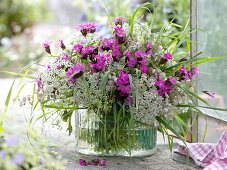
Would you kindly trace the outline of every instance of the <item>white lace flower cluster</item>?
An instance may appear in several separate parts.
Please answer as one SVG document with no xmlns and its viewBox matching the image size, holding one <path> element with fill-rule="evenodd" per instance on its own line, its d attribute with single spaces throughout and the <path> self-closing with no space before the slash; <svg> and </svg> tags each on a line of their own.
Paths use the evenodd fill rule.
<svg viewBox="0 0 227 170">
<path fill-rule="evenodd" d="M 183 111 L 177 107 L 175 107 L 179 104 L 183 104 L 187 102 L 187 97 L 179 88 L 175 87 L 172 91 L 170 96 L 166 94 L 166 98 L 164 99 L 160 96 L 158 94 L 157 88 L 155 87 L 154 82 L 157 81 L 154 77 L 151 77 L 145 74 L 144 73 L 138 81 L 138 87 L 137 85 L 138 94 L 137 103 L 135 103 L 135 119 L 146 124 L 154 124 L 155 122 L 155 117 L 159 115 L 163 115 L 170 119 L 174 117 L 177 114 L 181 113 Z"/>
</svg>

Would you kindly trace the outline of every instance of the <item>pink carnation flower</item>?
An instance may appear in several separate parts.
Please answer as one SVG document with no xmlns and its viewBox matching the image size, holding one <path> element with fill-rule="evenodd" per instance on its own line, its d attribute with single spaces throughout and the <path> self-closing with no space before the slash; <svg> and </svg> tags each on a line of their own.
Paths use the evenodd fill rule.
<svg viewBox="0 0 227 170">
<path fill-rule="evenodd" d="M 53 42 L 51 41 L 46 40 L 42 43 L 42 47 L 46 48 L 50 46 Z"/>
<path fill-rule="evenodd" d="M 67 72 L 66 71 L 66 75 L 70 82 L 73 82 L 71 83 L 75 82 L 75 78 L 79 78 L 77 76 L 83 72 L 84 70 L 85 72 L 85 65 L 82 63 L 78 63 L 74 66 L 69 68 Z"/>
<path fill-rule="evenodd" d="M 172 59 L 172 54 L 170 53 L 164 53 L 164 59 L 172 60 L 173 58 Z"/>
</svg>

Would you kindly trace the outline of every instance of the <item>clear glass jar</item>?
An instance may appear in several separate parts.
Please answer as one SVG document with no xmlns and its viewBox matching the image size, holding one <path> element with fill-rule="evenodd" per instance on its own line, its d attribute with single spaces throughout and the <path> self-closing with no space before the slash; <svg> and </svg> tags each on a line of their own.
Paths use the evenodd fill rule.
<svg viewBox="0 0 227 170">
<path fill-rule="evenodd" d="M 138 127 L 134 125 L 127 124 L 124 126 L 121 125 L 124 123 L 116 123 L 114 120 L 105 118 L 104 120 L 100 120 L 100 117 L 93 113 L 92 112 L 88 113 L 86 109 L 82 110 L 83 109 L 76 111 L 76 125 L 75 129 L 76 145 L 76 151 L 82 154 L 88 155 L 105 156 L 113 156 L 140 157 L 152 155 L 156 152 L 157 128 L 153 127 L 141 127 L 143 126 Z"/>
</svg>

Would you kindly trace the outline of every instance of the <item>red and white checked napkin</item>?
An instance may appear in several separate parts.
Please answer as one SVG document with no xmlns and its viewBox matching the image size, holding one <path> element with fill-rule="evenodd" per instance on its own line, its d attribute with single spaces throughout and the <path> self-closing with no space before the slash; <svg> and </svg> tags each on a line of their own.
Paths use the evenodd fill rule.
<svg viewBox="0 0 227 170">
<path fill-rule="evenodd" d="M 187 143 L 187 147 L 183 142 L 179 142 L 179 144 L 178 148 L 173 151 L 176 153 L 178 153 L 184 155 L 188 155 L 194 160 L 197 165 L 203 168 L 205 169 L 203 170 L 227 170 L 227 131 L 224 131 L 223 135 L 222 136 L 217 144 L 203 143 Z"/>
</svg>

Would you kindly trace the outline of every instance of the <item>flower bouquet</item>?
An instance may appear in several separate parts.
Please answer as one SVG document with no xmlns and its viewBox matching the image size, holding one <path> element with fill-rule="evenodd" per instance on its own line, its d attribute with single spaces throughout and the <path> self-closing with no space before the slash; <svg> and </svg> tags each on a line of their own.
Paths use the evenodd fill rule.
<svg viewBox="0 0 227 170">
<path fill-rule="evenodd" d="M 193 92 L 191 79 L 199 73 L 196 65 L 212 60 L 221 59 L 217 57 L 211 59 L 207 57 L 198 58 L 197 55 L 191 58 L 188 52 L 179 51 L 183 42 L 190 45 L 189 35 L 190 31 L 185 28 L 182 32 L 174 33 L 170 32 L 176 27 L 180 27 L 179 25 L 172 23 L 165 24 L 159 32 L 153 33 L 150 31 L 152 27 L 135 20 L 135 16 L 139 10 L 151 3 L 145 3 L 136 9 L 132 16 L 127 18 L 120 16 L 116 18 L 113 22 L 109 24 L 110 30 L 110 35 L 101 35 L 96 32 L 97 25 L 93 22 L 76 26 L 77 31 L 71 42 L 66 44 L 63 40 L 59 40 L 59 45 L 60 51 L 57 55 L 53 55 L 51 49 L 51 42 L 47 41 L 42 44 L 48 54 L 48 62 L 36 80 L 37 87 L 34 91 L 33 98 L 37 96 L 38 101 L 32 100 L 32 105 L 33 111 L 40 105 L 42 112 L 38 119 L 44 118 L 45 121 L 53 117 L 55 119 L 59 117 L 68 124 L 68 130 L 70 135 L 73 131 L 72 122 L 72 115 L 75 114 L 76 124 L 75 130 L 76 142 L 76 150 L 81 153 L 86 154 L 100 155 L 143 156 L 154 154 L 156 150 L 156 140 L 157 128 L 162 132 L 168 135 L 169 142 L 172 142 L 171 138 L 168 134 L 168 130 L 172 131 L 178 138 L 184 140 L 180 134 L 169 124 L 169 120 L 174 119 L 177 115 L 190 109 L 194 109 L 198 111 L 200 106 L 196 104 L 195 99 L 199 100 L 209 105 L 209 104 Z M 22 75 L 26 77 L 30 67 L 27 67 L 27 71 Z M 179 116 L 177 120 L 181 121 Z"/>
</svg>

